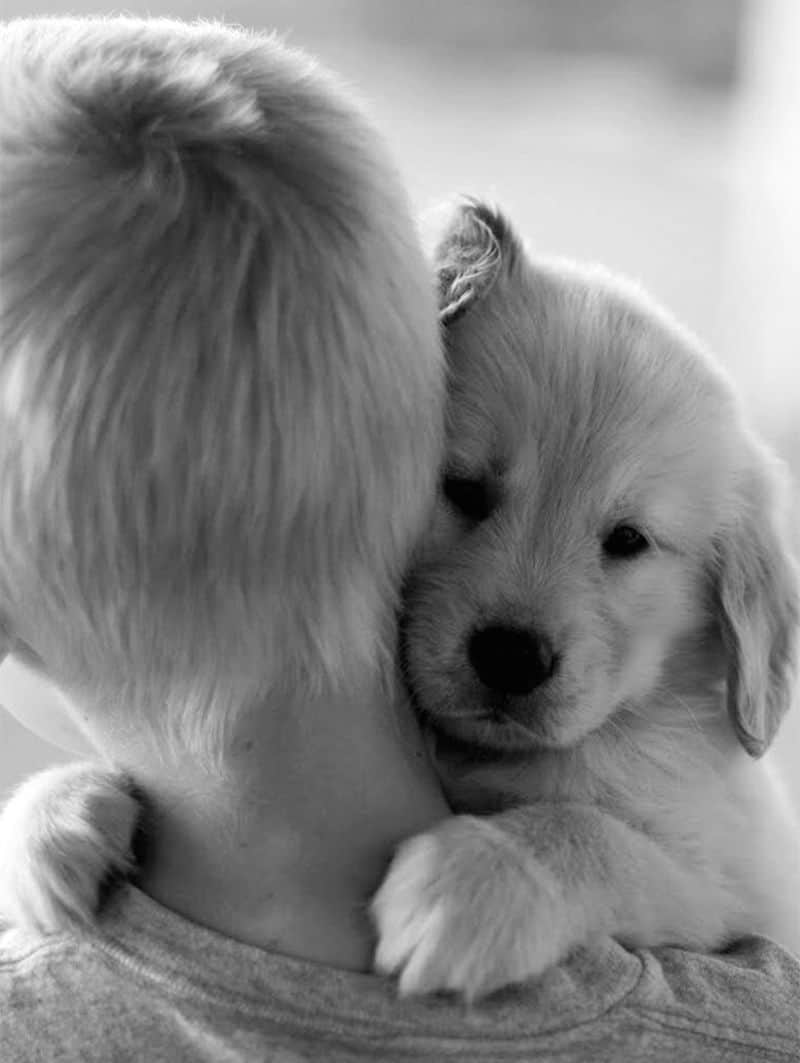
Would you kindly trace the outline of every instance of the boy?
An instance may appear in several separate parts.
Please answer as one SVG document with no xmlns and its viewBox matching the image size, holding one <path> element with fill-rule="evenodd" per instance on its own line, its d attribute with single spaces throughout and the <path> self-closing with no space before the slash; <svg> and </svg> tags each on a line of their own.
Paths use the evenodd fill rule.
<svg viewBox="0 0 800 1063">
<path fill-rule="evenodd" d="M 154 839 L 146 881 L 151 895 L 174 901 L 172 875 L 180 875 L 178 910 L 229 933 L 309 956 L 363 966 L 368 957 L 367 918 L 351 901 L 353 885 L 375 887 L 392 847 L 369 826 L 384 805 L 396 842 L 411 827 L 445 811 L 405 716 L 388 711 L 396 588 L 430 504 L 441 439 L 442 365 L 432 279 L 416 242 L 404 194 L 380 142 L 340 89 L 309 60 L 270 39 L 217 26 L 159 22 L 66 20 L 12 23 L 2 30 L 2 507 L 0 589 L 5 649 L 36 665 L 68 695 L 93 743 L 144 787 L 153 806 Z M 347 829 L 368 859 L 355 875 L 330 812 L 313 848 L 304 842 L 310 787 L 297 788 L 296 742 L 315 787 L 348 794 Z M 219 905 L 204 878 L 205 869 L 248 897 Z M 267 847 L 272 881 L 242 868 L 255 846 Z M 397 771 L 369 773 L 379 748 L 401 749 Z M 353 749 L 345 781 L 329 767 L 342 743 Z"/>
</svg>

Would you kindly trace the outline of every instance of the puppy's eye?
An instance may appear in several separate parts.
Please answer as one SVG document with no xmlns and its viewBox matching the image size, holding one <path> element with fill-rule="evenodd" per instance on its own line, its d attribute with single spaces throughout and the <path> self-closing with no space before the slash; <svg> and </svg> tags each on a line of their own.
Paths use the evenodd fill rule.
<svg viewBox="0 0 800 1063">
<path fill-rule="evenodd" d="M 626 559 L 634 557 L 649 549 L 650 544 L 643 534 L 631 525 L 619 524 L 604 539 L 602 544 L 605 554 L 609 557 L 617 559 Z"/>
<path fill-rule="evenodd" d="M 482 522 L 489 517 L 494 507 L 492 495 L 490 487 L 486 480 L 466 477 L 451 474 L 444 476 L 442 483 L 442 491 L 449 504 L 463 516 L 474 522 Z"/>
</svg>

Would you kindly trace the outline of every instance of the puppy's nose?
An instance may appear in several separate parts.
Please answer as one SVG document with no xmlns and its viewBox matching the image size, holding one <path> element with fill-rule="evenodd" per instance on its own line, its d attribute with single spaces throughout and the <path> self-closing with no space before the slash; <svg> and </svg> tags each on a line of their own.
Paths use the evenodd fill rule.
<svg viewBox="0 0 800 1063">
<path fill-rule="evenodd" d="M 512 695 L 525 695 L 546 681 L 554 672 L 556 659 L 551 647 L 546 640 L 532 632 L 521 628 L 498 625 L 491 625 L 473 632 L 468 645 L 468 659 L 481 681 L 489 688 L 500 693 Z"/>
</svg>

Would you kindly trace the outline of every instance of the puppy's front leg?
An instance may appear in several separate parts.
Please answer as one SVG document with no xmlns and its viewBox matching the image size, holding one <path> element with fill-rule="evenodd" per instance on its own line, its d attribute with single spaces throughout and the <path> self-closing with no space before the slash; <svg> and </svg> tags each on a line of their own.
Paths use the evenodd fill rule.
<svg viewBox="0 0 800 1063">
<path fill-rule="evenodd" d="M 133 870 L 132 842 L 143 813 L 142 804 L 130 779 L 122 772 L 94 763 L 73 763 L 37 773 L 20 786 L 0 813 L 0 921 L 41 934 L 55 933 L 79 925 L 90 925 L 95 917 L 104 883 L 112 876 L 122 876 Z"/>
<path fill-rule="evenodd" d="M 634 946 L 670 942 L 702 946 L 721 939 L 725 906 L 716 892 L 699 887 L 700 870 L 683 865 L 648 836 L 599 809 L 581 804 L 539 804 L 521 807 L 492 817 L 457 816 L 402 845 L 372 905 L 379 937 L 375 966 L 384 973 L 399 973 L 401 994 L 454 990 L 471 999 L 534 976 L 562 960 L 575 947 L 599 935 L 609 935 Z"/>
</svg>

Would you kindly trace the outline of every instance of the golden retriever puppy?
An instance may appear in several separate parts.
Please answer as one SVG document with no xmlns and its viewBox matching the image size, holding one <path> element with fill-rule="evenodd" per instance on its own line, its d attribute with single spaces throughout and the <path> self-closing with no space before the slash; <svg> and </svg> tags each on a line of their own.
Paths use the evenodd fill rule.
<svg viewBox="0 0 800 1063">
<path fill-rule="evenodd" d="M 799 593 L 786 542 L 779 465 L 748 428 L 730 384 L 689 335 L 639 291 L 595 268 L 531 259 L 503 217 L 479 204 L 463 208 L 440 248 L 439 267 L 450 376 L 448 451 L 438 515 L 408 586 L 403 656 L 408 685 L 436 740 L 436 754 L 454 808 L 491 816 L 460 815 L 402 846 L 373 906 L 380 937 L 376 966 L 399 974 L 401 991 L 457 990 L 470 998 L 535 975 L 596 935 L 610 935 L 635 947 L 669 943 L 713 950 L 746 933 L 764 933 L 800 953 L 800 835 L 764 756 L 793 697 Z"/>
<path fill-rule="evenodd" d="M 454 990 L 471 999 L 538 974 L 599 934 L 644 947 L 667 943 L 714 949 L 745 933 L 764 933 L 800 951 L 800 857 L 798 835 L 765 753 L 792 698 L 798 613 L 795 573 L 784 538 L 779 466 L 748 429 L 729 384 L 688 335 L 640 293 L 599 270 L 530 259 L 503 217 L 477 203 L 459 210 L 439 250 L 437 263 L 450 372 L 448 455 L 438 510 L 409 581 L 402 653 L 407 682 L 425 722 L 456 816 L 401 847 L 372 906 L 378 932 L 377 968 L 397 975 L 403 993 Z M 130 843 L 104 798 L 116 787 L 120 804 L 132 801 L 122 778 L 78 765 L 23 786 L 3 815 L 27 855 L 27 892 L 14 891 L 15 917 L 46 928 L 93 917 L 101 870 L 127 869 Z M 36 852 L 43 824 L 63 842 L 60 866 Z M 74 807 L 80 793 L 95 798 L 91 815 Z M 58 791 L 73 793 L 72 812 L 66 817 Z M 92 869 L 74 889 L 77 867 Z"/>
</svg>

